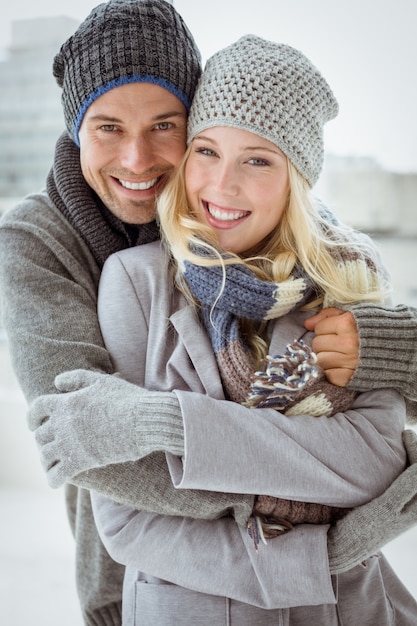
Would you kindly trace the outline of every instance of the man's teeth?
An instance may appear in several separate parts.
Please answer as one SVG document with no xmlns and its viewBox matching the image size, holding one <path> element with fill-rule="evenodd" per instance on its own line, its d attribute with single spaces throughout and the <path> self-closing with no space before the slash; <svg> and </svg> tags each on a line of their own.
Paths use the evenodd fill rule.
<svg viewBox="0 0 417 626">
<path fill-rule="evenodd" d="M 248 212 L 225 211 L 217 207 L 208 204 L 207 207 L 209 213 L 216 219 L 220 221 L 232 221 L 240 219 L 246 216 Z"/>
<path fill-rule="evenodd" d="M 159 177 L 156 178 L 149 181 L 136 183 L 119 179 L 120 184 L 124 187 L 131 190 L 145 190 L 149 189 L 155 185 L 158 181 Z"/>
</svg>

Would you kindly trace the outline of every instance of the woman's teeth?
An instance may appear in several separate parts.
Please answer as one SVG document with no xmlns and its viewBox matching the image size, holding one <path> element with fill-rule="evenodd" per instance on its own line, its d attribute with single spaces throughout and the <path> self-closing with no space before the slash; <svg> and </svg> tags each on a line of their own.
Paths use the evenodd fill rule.
<svg viewBox="0 0 417 626">
<path fill-rule="evenodd" d="M 248 215 L 248 211 L 229 211 L 223 210 L 218 207 L 213 206 L 207 203 L 207 209 L 211 216 L 213 216 L 216 220 L 223 221 L 232 221 L 240 219 Z"/>
</svg>

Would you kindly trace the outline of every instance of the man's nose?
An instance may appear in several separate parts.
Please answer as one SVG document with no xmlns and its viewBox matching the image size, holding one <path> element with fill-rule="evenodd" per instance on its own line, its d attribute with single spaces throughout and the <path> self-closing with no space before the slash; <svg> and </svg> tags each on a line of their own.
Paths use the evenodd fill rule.
<svg viewBox="0 0 417 626">
<path fill-rule="evenodd" d="M 122 145 L 120 158 L 122 166 L 130 171 L 139 173 L 144 171 L 155 165 L 156 155 L 152 142 L 146 134 L 144 134 L 128 138 Z"/>
</svg>

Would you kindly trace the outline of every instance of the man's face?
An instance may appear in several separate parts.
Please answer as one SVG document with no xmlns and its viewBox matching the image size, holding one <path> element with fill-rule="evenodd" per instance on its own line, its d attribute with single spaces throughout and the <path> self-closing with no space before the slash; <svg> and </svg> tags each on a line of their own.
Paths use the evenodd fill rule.
<svg viewBox="0 0 417 626">
<path fill-rule="evenodd" d="M 170 172 L 179 162 L 184 154 L 186 143 L 186 109 L 178 98 L 162 87 L 148 83 L 132 83 L 115 88 L 101 96 L 88 108 L 81 125 L 79 134 L 81 166 L 84 177 L 110 211 L 125 223 L 142 225 L 155 219 L 155 195 L 164 185 Z"/>
</svg>

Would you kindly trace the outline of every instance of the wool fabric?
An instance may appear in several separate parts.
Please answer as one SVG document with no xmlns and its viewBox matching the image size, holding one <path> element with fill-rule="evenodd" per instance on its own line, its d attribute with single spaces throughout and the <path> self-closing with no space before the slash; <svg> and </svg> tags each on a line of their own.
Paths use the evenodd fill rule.
<svg viewBox="0 0 417 626">
<path fill-rule="evenodd" d="M 339 412 L 344 412 L 349 409 L 357 394 L 355 391 L 334 385 L 328 382 L 323 371 L 317 364 L 317 356 L 312 349 L 301 340 L 296 340 L 292 344 L 288 344 L 284 355 L 267 355 L 262 368 L 256 371 L 252 377 L 251 389 L 245 404 L 250 407 L 263 408 L 273 408 L 282 411 L 287 417 L 304 414 L 314 417 L 324 416 L 329 417 Z"/>
<path fill-rule="evenodd" d="M 166 89 L 179 98 L 188 112 L 201 71 L 201 59 L 199 51 L 189 30 L 173 6 L 164 0 L 109 0 L 93 9 L 77 30 L 63 45 L 53 61 L 53 74 L 62 90 L 62 102 L 66 126 L 75 143 L 79 145 L 78 132 L 87 108 L 99 97 L 113 88 L 126 84 L 138 82 L 153 83 Z"/>
<path fill-rule="evenodd" d="M 240 331 L 239 317 L 261 322 L 277 318 L 297 309 L 313 298 L 317 292 L 311 280 L 298 265 L 288 280 L 278 283 L 263 281 L 257 278 L 248 268 L 241 264 L 226 265 L 224 269 L 219 265 L 209 266 L 200 266 L 186 261 L 184 276 L 191 291 L 200 304 L 202 317 L 216 356 L 225 391 L 231 399 L 237 402 L 245 401 L 249 392 L 250 380 L 256 365 L 252 355 Z"/>
<path fill-rule="evenodd" d="M 287 45 L 268 41 L 254 35 L 247 35 L 214 55 L 208 60 L 198 86 L 190 112 L 188 128 L 189 142 L 204 129 L 219 126 L 234 127 L 252 132 L 270 141 L 281 149 L 312 187 L 317 180 L 323 164 L 323 125 L 338 114 L 338 103 L 329 85 L 314 65 L 299 51 Z"/>
</svg>

